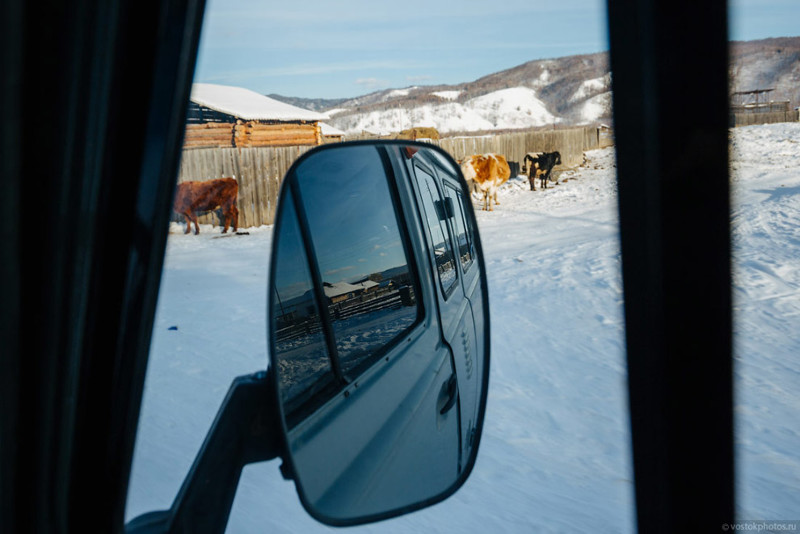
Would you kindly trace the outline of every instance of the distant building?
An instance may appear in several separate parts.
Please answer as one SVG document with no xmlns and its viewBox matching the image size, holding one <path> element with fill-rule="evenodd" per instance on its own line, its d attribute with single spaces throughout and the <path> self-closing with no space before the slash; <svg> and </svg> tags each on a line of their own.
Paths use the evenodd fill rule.
<svg viewBox="0 0 800 534">
<path fill-rule="evenodd" d="M 324 143 L 320 122 L 329 118 L 326 114 L 310 111 L 278 101 L 244 88 L 211 84 L 198 83 L 193 84 L 188 111 L 184 148 L 209 147 L 245 147 L 318 145 Z"/>
<path fill-rule="evenodd" d="M 345 132 L 334 127 L 326 123 L 320 123 L 322 138 L 324 143 L 330 143 L 341 142 L 345 140 Z"/>
<path fill-rule="evenodd" d="M 770 99 L 770 93 L 776 90 L 772 88 L 770 89 L 759 89 L 748 91 L 740 91 L 732 93 L 731 111 L 736 112 L 766 113 L 773 112 L 788 112 L 790 107 L 790 102 L 787 100 L 775 101 Z"/>
<path fill-rule="evenodd" d="M 370 280 L 364 280 L 366 281 L 351 284 L 346 282 L 339 282 L 334 284 L 324 283 L 324 294 L 329 300 L 331 304 L 334 304 L 352 299 L 360 295 L 374 290 L 378 288 L 379 284 Z"/>
<path fill-rule="evenodd" d="M 732 93 L 730 103 L 730 126 L 741 126 L 770 123 L 795 121 L 799 118 L 797 113 L 791 111 L 789 100 L 770 100 L 770 94 L 776 89 L 757 89 L 749 91 L 739 91 Z"/>
</svg>

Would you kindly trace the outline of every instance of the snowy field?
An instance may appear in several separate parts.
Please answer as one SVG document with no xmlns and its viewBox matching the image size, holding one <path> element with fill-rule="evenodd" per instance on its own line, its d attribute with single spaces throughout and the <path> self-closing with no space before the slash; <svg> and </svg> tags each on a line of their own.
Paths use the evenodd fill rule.
<svg viewBox="0 0 800 534">
<path fill-rule="evenodd" d="M 632 473 L 627 408 L 623 313 L 613 148 L 587 152 L 587 165 L 562 174 L 559 186 L 531 193 L 525 180 L 514 178 L 500 190 L 500 204 L 493 213 L 476 212 L 486 255 L 492 325 L 492 366 L 485 431 L 475 470 L 463 488 L 447 501 L 410 515 L 372 525 L 341 530 L 320 525 L 303 511 L 292 483 L 281 479 L 277 460 L 245 468 L 227 531 L 237 533 L 352 532 L 356 533 L 635 532 Z M 745 127 L 732 131 L 734 268 L 737 489 L 740 519 L 796 519 L 800 497 L 800 366 L 796 364 L 800 341 L 800 124 Z M 266 368 L 266 278 L 272 228 L 250 228 L 247 236 L 220 237 L 219 228 L 201 227 L 201 236 L 186 235 L 174 224 L 169 238 L 126 513 L 127 520 L 147 511 L 168 508 L 195 456 L 233 377 Z"/>
</svg>

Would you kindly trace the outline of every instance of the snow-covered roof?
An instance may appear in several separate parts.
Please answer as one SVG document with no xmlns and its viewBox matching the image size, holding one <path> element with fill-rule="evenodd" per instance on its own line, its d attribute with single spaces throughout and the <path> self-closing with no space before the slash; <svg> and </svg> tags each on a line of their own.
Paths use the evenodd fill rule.
<svg viewBox="0 0 800 534">
<path fill-rule="evenodd" d="M 321 131 L 322 136 L 344 136 L 345 132 L 326 123 L 320 123 Z"/>
<path fill-rule="evenodd" d="M 332 284 L 325 283 L 323 289 L 325 295 L 329 298 L 331 298 L 350 293 L 359 293 L 379 285 L 378 283 L 370 280 L 365 280 L 365 281 L 353 284 L 345 282 L 340 282 Z"/>
<path fill-rule="evenodd" d="M 357 285 L 353 285 L 345 282 L 340 282 L 332 284 L 325 283 L 323 289 L 325 295 L 329 298 L 331 298 L 354 292 L 359 292 L 363 290 L 363 287 Z"/>
<path fill-rule="evenodd" d="M 278 101 L 245 88 L 202 83 L 196 83 L 192 85 L 191 101 L 207 108 L 246 120 L 318 121 L 330 118 L 326 114 L 310 111 Z"/>
<path fill-rule="evenodd" d="M 370 280 L 366 280 L 357 284 L 365 289 L 369 289 L 375 287 L 379 285 L 377 282 Z"/>
</svg>

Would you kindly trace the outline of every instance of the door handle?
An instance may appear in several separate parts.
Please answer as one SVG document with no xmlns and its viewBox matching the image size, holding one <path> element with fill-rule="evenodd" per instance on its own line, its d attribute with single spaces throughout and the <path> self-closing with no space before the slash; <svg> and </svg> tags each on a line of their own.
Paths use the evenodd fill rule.
<svg viewBox="0 0 800 534">
<path fill-rule="evenodd" d="M 439 409 L 439 414 L 442 415 L 449 411 L 455 404 L 458 392 L 457 381 L 456 375 L 452 374 L 448 380 L 443 384 L 440 392 L 438 405 Z"/>
</svg>

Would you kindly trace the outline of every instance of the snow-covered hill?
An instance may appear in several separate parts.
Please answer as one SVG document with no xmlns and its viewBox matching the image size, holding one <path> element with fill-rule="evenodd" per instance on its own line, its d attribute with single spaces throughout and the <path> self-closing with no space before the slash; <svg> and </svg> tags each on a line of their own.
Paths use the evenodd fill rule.
<svg viewBox="0 0 800 534">
<path fill-rule="evenodd" d="M 792 107 L 800 106 L 800 37 L 790 37 L 732 43 L 730 50 L 731 56 L 730 74 L 731 74 L 731 91 L 749 91 L 757 89 L 774 89 L 768 98 L 775 101 L 790 100 Z"/>
<path fill-rule="evenodd" d="M 596 54 L 534 61 L 463 84 L 452 86 L 419 86 L 381 91 L 346 101 L 337 101 L 335 111 L 327 110 L 333 118 L 330 123 L 349 133 L 368 132 L 385 135 L 415 126 L 436 127 L 441 133 L 486 131 L 533 128 L 561 124 L 584 124 L 610 120 L 611 112 L 610 83 L 607 54 Z"/>
<path fill-rule="evenodd" d="M 611 123 L 611 76 L 607 52 L 533 61 L 457 85 L 417 86 L 384 90 L 350 99 L 324 100 L 272 96 L 309 109 L 326 111 L 333 117 L 332 124 L 350 134 L 358 134 L 364 131 L 381 134 L 395 133 L 414 126 L 436 127 L 441 133 L 487 131 L 559 125 Z M 800 36 L 731 43 L 730 70 L 732 92 L 774 88 L 769 97 L 774 100 L 790 100 L 792 107 L 800 105 Z M 698 98 L 702 98 L 702 88 L 698 86 Z"/>
<path fill-rule="evenodd" d="M 526 87 L 516 87 L 496 91 L 462 102 L 453 102 L 458 96 L 458 91 L 435 91 L 428 93 L 442 103 L 428 103 L 415 107 L 404 107 L 355 113 L 341 112 L 333 116 L 331 123 L 347 132 L 356 132 L 367 131 L 379 134 L 388 134 L 412 127 L 435 127 L 441 132 L 493 130 L 538 127 L 561 122 L 560 118 L 556 117 L 548 111 L 546 105 L 536 97 L 536 90 Z"/>
</svg>

